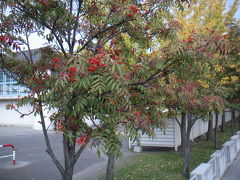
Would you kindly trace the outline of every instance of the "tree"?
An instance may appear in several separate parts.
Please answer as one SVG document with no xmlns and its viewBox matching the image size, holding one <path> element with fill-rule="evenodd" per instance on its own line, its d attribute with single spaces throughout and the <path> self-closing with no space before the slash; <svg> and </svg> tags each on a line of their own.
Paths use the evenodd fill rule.
<svg viewBox="0 0 240 180">
<path fill-rule="evenodd" d="M 174 10 L 173 15 L 182 25 L 183 27 L 182 31 L 179 34 L 184 38 L 186 38 L 191 31 L 196 31 L 196 32 L 205 34 L 208 33 L 208 30 L 217 31 L 218 33 L 222 33 L 227 32 L 228 28 L 227 26 L 232 23 L 232 22 L 237 11 L 237 7 L 239 6 L 239 0 L 234 0 L 233 4 L 228 9 L 226 0 L 221 0 L 217 1 L 213 0 L 201 0 L 197 1 L 193 1 L 189 7 L 184 10 L 186 11 L 180 11 L 177 9 Z"/>
<path fill-rule="evenodd" d="M 227 1 L 223 0 L 218 1 L 210 0 L 201 0 L 199 1 L 193 1 L 189 7 L 184 11 L 180 11 L 176 8 L 173 12 L 173 17 L 180 22 L 182 26 L 182 30 L 178 33 L 181 38 L 186 39 L 188 35 L 192 32 L 198 32 L 196 33 L 206 34 L 217 32 L 223 35 L 224 33 L 227 38 L 226 34 L 228 31 L 228 25 L 232 23 L 234 19 L 234 15 L 235 15 L 237 11 L 237 7 L 239 6 L 239 0 L 235 0 L 231 6 L 228 11 Z M 207 140 L 213 140 L 213 123 L 211 117 L 208 122 Z M 206 74 L 206 76 L 213 78 L 213 77 L 217 79 L 216 75 L 221 75 L 216 70 L 222 67 L 219 64 L 218 68 L 214 67 L 211 71 L 216 71 L 215 75 L 211 74 Z M 225 113 L 223 109 L 222 128 L 221 127 L 222 131 L 225 123 L 224 119 Z M 205 87 L 209 89 L 209 84 L 205 81 Z M 214 132 L 217 133 L 217 131 Z"/>
<path fill-rule="evenodd" d="M 127 35 L 135 45 L 147 51 L 152 43 L 152 39 L 161 37 L 164 30 L 172 30 L 164 23 L 163 14 L 168 12 L 169 7 L 176 4 L 180 6 L 182 1 L 167 1 L 163 3 L 159 1 L 137 1 L 129 0 L 125 1 L 71 0 L 66 1 L 54 0 L 31 0 L 27 1 L 11 0 L 3 0 L 1 4 L 1 34 L 0 38 L 1 48 L 1 69 L 11 71 L 11 76 L 29 88 L 30 95 L 20 100 L 18 107 L 29 102 L 33 107 L 32 113 L 40 115 L 43 131 L 48 153 L 57 167 L 64 180 L 72 180 L 74 166 L 77 160 L 91 139 L 99 148 L 103 147 L 107 153 L 114 156 L 119 154 L 120 143 L 118 133 L 118 123 L 124 123 L 127 131 L 134 135 L 136 127 L 146 127 L 154 121 L 152 111 L 159 111 L 156 107 L 146 109 L 146 105 L 139 106 L 133 102 L 135 97 L 129 100 L 132 85 L 134 91 L 140 92 L 140 97 L 144 100 L 142 92 L 146 91 L 145 84 L 166 73 L 166 68 L 154 68 L 155 72 L 151 71 L 141 76 L 141 65 L 136 63 L 136 56 L 129 59 L 129 50 L 122 45 L 120 50 L 117 45 L 122 43 L 116 41 Z M 57 111 L 50 116 L 57 129 L 63 132 L 64 166 L 59 162 L 52 150 L 45 123 L 44 108 Z M 49 46 L 41 49 L 41 58 L 36 62 L 30 45 L 32 33 L 37 34 L 48 41 Z M 15 59 L 15 51 L 19 51 L 25 56 L 23 60 Z M 90 127 L 86 122 L 86 117 L 94 124 Z M 159 22 L 148 26 L 144 26 L 149 22 Z M 22 46 L 26 46 L 27 52 L 22 50 Z M 163 34 L 165 38 L 171 31 Z M 12 104 L 9 108 L 17 110 Z M 80 144 L 80 148 L 76 149 L 76 144 Z M 144 102 L 147 103 L 147 97 Z"/>
<path fill-rule="evenodd" d="M 220 83 L 226 88 L 228 93 L 224 94 L 227 101 L 226 106 L 227 107 L 233 110 L 232 113 L 232 119 L 234 119 L 234 110 L 238 110 L 239 108 L 239 60 L 238 62 L 239 56 L 239 43 L 236 42 L 239 41 L 239 22 L 231 22 L 233 23 L 229 25 L 228 38 L 229 42 L 230 40 L 228 55 L 229 53 L 228 63 L 220 69 L 221 73 L 220 79 Z M 233 130 L 233 121 L 231 125 L 232 127 Z M 240 128 L 240 124 L 239 122 L 239 126 Z"/>
<path fill-rule="evenodd" d="M 174 112 L 175 116 L 180 112 L 181 114 L 181 121 L 177 117 L 175 118 L 179 125 L 181 132 L 181 151 L 184 158 L 184 162 L 183 173 L 185 176 L 189 177 L 190 146 L 190 133 L 193 126 L 197 120 L 201 118 L 206 119 L 210 111 L 212 111 L 213 107 L 217 106 L 217 107 L 221 108 L 223 101 L 220 97 L 212 95 L 203 94 L 203 91 L 199 84 L 189 81 L 179 84 L 179 82 L 175 82 L 171 80 L 169 85 L 166 90 L 167 92 L 166 101 L 166 105 Z"/>
<path fill-rule="evenodd" d="M 181 121 L 176 118 L 181 130 L 182 148 L 182 154 L 184 157 L 184 168 L 183 173 L 187 178 L 189 175 L 189 171 L 190 135 L 191 129 L 198 118 L 206 119 L 209 113 L 209 112 L 221 110 L 224 104 L 222 88 L 221 86 L 216 86 L 215 79 L 206 78 L 206 74 L 211 74 L 212 68 L 220 63 L 224 64 L 226 56 L 225 49 L 222 49 L 227 41 L 224 37 L 216 33 L 207 35 L 193 33 L 187 37 L 189 38 L 183 41 L 179 40 L 170 45 L 171 51 L 167 54 L 171 54 L 171 58 L 179 59 L 178 63 L 176 64 L 172 74 L 166 79 L 166 86 L 163 85 L 166 97 L 164 102 L 167 107 L 173 111 L 175 116 L 179 111 L 181 114 Z M 207 81 L 210 88 L 205 88 L 205 81 Z M 215 84 L 214 86 L 210 84 Z"/>
</svg>

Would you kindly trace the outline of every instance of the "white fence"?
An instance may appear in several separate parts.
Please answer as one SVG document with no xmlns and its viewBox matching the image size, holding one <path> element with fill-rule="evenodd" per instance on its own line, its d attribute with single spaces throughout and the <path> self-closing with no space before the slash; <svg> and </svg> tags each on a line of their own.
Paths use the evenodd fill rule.
<svg viewBox="0 0 240 180">
<path fill-rule="evenodd" d="M 207 163 L 203 163 L 201 164 L 191 172 L 191 177 L 189 180 L 220 180 L 226 170 L 233 161 L 237 155 L 240 150 L 240 132 L 238 132 L 237 135 L 232 136 L 230 141 L 225 142 L 222 146 L 222 149 L 220 150 L 215 151 L 211 156 L 211 158 Z"/>
</svg>

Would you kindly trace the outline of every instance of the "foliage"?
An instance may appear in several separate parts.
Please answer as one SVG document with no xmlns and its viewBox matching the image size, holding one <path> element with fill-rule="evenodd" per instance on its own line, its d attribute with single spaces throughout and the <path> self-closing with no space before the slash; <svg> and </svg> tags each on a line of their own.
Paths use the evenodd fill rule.
<svg viewBox="0 0 240 180">
<path fill-rule="evenodd" d="M 229 46 L 229 52 L 228 63 L 224 66 L 221 67 L 220 72 L 220 77 L 219 75 L 221 85 L 225 87 L 228 91 L 229 92 L 225 94 L 225 98 L 227 101 L 227 107 L 231 108 L 232 109 L 238 109 L 239 107 L 239 68 L 240 70 L 239 63 L 239 43 L 237 43 L 239 40 L 240 34 L 239 27 L 239 23 L 235 22 L 237 23 L 232 23 L 229 27 L 228 38 L 230 42 Z"/>
<path fill-rule="evenodd" d="M 217 86 L 217 82 L 213 69 L 221 64 L 227 64 L 227 46 L 229 42 L 227 41 L 225 36 L 222 36 L 217 33 L 210 33 L 206 35 L 201 34 L 195 33 L 190 34 L 186 40 L 178 40 L 166 47 L 169 51 L 165 51 L 166 56 L 176 60 L 172 68 L 172 72 L 166 79 L 166 84 L 162 84 L 162 88 L 165 96 L 165 105 L 173 110 L 176 110 L 187 113 L 192 113 L 201 117 L 206 115 L 212 111 L 220 111 L 224 104 L 223 96 L 224 92 L 224 88 L 219 84 Z"/>
<path fill-rule="evenodd" d="M 189 7 L 184 10 L 186 11 L 179 11 L 179 10 L 175 8 L 173 12 L 173 16 L 182 26 L 182 31 L 178 34 L 183 38 L 185 38 L 193 31 L 204 34 L 209 32 L 207 31 L 210 30 L 213 32 L 223 33 L 227 31 L 227 25 L 231 24 L 234 19 L 234 15 L 236 14 L 239 4 L 239 0 L 234 0 L 233 4 L 229 7 L 227 7 L 227 1 L 223 0 L 216 1 L 214 0 L 199 0 L 197 1 L 192 1 L 192 2 Z"/>
<path fill-rule="evenodd" d="M 234 55 L 236 59 L 236 49 L 237 45 L 233 42 L 239 38 L 236 32 L 238 32 L 237 27 L 239 23 L 234 19 L 234 15 L 235 15 L 239 6 L 239 0 L 235 0 L 230 7 L 227 7 L 227 1 L 200 0 L 202 1 L 193 1 L 189 7 L 184 11 L 182 12 L 177 9 L 174 9 L 173 15 L 176 20 L 181 24 L 182 28 L 178 34 L 181 39 L 187 38 L 189 34 L 196 33 L 204 34 L 209 36 L 209 39 L 211 36 L 220 39 L 224 39 L 229 42 L 224 45 L 228 47 L 225 50 L 225 57 L 223 56 L 221 61 L 217 60 L 215 55 L 214 61 L 218 62 L 213 65 L 209 66 L 209 70 L 213 72 L 205 72 L 203 75 L 204 79 L 202 79 L 200 84 L 207 88 L 214 88 L 208 86 L 221 86 L 221 89 L 224 89 L 225 93 L 224 98 L 231 100 L 225 106 L 230 107 L 236 106 L 236 99 L 238 98 L 231 96 L 237 92 L 238 73 L 229 73 L 237 70 L 238 62 L 232 59 Z M 234 51 L 230 50 L 234 47 Z M 233 39 L 232 36 L 233 34 L 235 34 Z M 209 80 L 213 81 L 210 84 Z M 221 44 L 220 47 L 224 47 Z M 235 105 L 229 105 L 234 103 Z M 218 34 L 219 37 L 215 36 Z M 235 102 L 233 103 L 234 98 Z"/>
</svg>

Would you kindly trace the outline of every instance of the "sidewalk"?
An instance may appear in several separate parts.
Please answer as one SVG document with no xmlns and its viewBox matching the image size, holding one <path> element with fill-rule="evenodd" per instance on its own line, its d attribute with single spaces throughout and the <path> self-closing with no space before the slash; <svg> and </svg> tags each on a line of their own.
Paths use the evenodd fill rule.
<svg viewBox="0 0 240 180">
<path fill-rule="evenodd" d="M 239 180 L 240 178 L 240 153 L 239 153 L 236 158 L 231 165 L 226 171 L 223 177 L 222 176 L 222 180 Z"/>
<path fill-rule="evenodd" d="M 0 180 L 15 180 L 19 179 L 24 180 L 56 180 L 61 179 L 60 174 L 49 156 L 45 151 L 46 147 L 43 136 L 42 131 L 34 130 L 30 128 L 9 126 L 0 126 L 0 144 L 12 144 L 17 147 L 16 156 L 16 164 L 14 167 L 12 164 L 11 158 L 0 159 Z M 106 169 L 107 157 L 103 155 L 99 158 L 96 154 L 96 149 L 92 149 L 89 147 L 87 147 L 82 154 L 79 159 L 76 165 L 74 173 L 73 180 L 97 180 L 99 175 L 104 173 Z M 52 147 L 58 159 L 63 163 L 62 138 L 62 134 L 51 131 L 49 135 L 50 140 L 52 143 Z M 124 155 L 124 159 L 130 158 L 128 157 L 137 154 L 133 152 L 129 152 L 128 147 L 128 142 L 127 137 L 123 144 L 122 150 Z M 1 148 L 0 155 L 9 149 Z"/>
<path fill-rule="evenodd" d="M 101 162 L 93 165 L 94 166 L 89 167 L 78 173 L 74 174 L 73 179 L 74 180 L 99 180 L 100 175 L 101 177 L 105 175 L 107 166 L 107 158 L 105 162 Z M 119 165 L 121 166 L 124 162 L 124 160 L 127 160 L 131 155 L 131 157 L 138 154 L 136 153 L 124 153 L 124 155 L 123 157 L 118 159 L 115 164 L 115 168 L 119 167 Z"/>
<path fill-rule="evenodd" d="M 105 174 L 106 173 L 107 163 L 107 157 L 108 156 L 104 155 L 103 156 L 105 160 L 105 161 L 100 162 L 95 164 L 94 165 L 87 168 L 82 171 L 79 172 L 75 174 L 74 173 L 73 180 L 99 180 L 99 176 L 101 175 L 101 176 Z M 124 139 L 126 140 L 123 143 L 122 150 L 123 156 L 117 159 L 115 163 L 115 167 L 116 169 L 119 165 L 121 166 L 124 162 L 126 160 L 133 156 L 140 154 L 135 152 L 129 151 L 128 146 L 128 139 Z"/>
</svg>

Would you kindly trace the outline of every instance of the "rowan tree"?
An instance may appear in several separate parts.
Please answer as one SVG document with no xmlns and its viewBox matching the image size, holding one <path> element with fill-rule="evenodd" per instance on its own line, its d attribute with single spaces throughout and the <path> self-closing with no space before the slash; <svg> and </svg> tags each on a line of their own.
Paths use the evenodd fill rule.
<svg viewBox="0 0 240 180">
<path fill-rule="evenodd" d="M 44 135 L 47 147 L 47 151 L 60 172 L 63 180 L 72 180 L 74 166 L 82 152 L 86 147 L 91 139 L 99 148 L 104 147 L 106 152 L 115 155 L 119 153 L 120 141 L 118 134 L 119 123 L 124 123 L 127 131 L 132 135 L 136 134 L 136 127 L 142 128 L 151 133 L 151 124 L 158 124 L 159 119 L 153 117 L 159 110 L 154 103 L 145 107 L 151 96 L 147 83 L 167 72 L 158 66 L 152 70 L 146 73 L 150 66 L 150 62 L 137 63 L 136 58 L 142 58 L 139 52 L 137 57 L 129 58 L 131 52 L 127 49 L 123 43 L 119 42 L 124 36 L 128 36 L 132 43 L 146 52 L 154 39 L 168 36 L 173 28 L 169 27 L 164 21 L 163 14 L 167 14 L 171 5 L 181 6 L 182 1 L 174 0 L 164 1 L 137 1 L 129 0 L 125 1 L 71 0 L 66 1 L 54 0 L 2 0 L 1 5 L 1 34 L 0 38 L 1 48 L 1 66 L 4 71 L 9 71 L 11 76 L 29 89 L 29 95 L 21 99 L 18 106 L 29 103 L 33 106 L 33 113 L 40 115 Z M 53 152 L 48 136 L 43 109 L 55 110 L 50 119 L 54 122 L 56 129 L 63 132 L 64 166 L 60 163 Z M 37 60 L 31 48 L 31 34 L 36 34 L 48 41 L 48 46 L 37 51 L 41 54 Z M 86 117 L 93 123 L 91 127 L 86 121 Z M 17 59 L 16 52 L 21 54 L 23 58 Z M 146 69 L 141 63 L 149 65 Z M 17 110 L 12 104 L 9 108 Z M 81 147 L 76 148 L 77 142 Z"/>
<path fill-rule="evenodd" d="M 230 7 L 227 7 L 227 1 L 223 0 L 218 1 L 206 0 L 202 0 L 198 1 L 194 1 L 183 11 L 179 11 L 178 9 L 174 9 L 173 13 L 173 17 L 181 24 L 182 30 L 178 33 L 180 38 L 186 39 L 191 32 L 202 33 L 200 34 L 218 33 L 227 37 L 227 33 L 230 25 L 233 21 L 239 5 L 239 0 L 235 0 Z M 207 140 L 213 140 L 213 122 L 210 117 L 208 124 Z M 217 82 L 219 72 L 213 73 L 212 72 L 209 74 L 205 74 L 207 78 L 211 79 L 215 78 L 215 82 Z M 225 112 L 223 108 L 222 123 L 222 128 L 225 123 L 224 118 L 225 120 Z M 216 71 L 221 68 L 221 63 L 219 66 L 212 68 L 212 71 Z M 209 84 L 204 80 L 205 87 L 208 88 Z M 214 112 L 217 114 L 220 112 Z M 215 135 L 216 133 L 218 131 L 215 131 Z"/>
<path fill-rule="evenodd" d="M 228 59 L 226 64 L 222 66 L 220 66 L 218 70 L 219 74 L 219 84 L 221 84 L 226 90 L 225 96 L 226 102 L 226 107 L 231 109 L 232 111 L 232 119 L 236 118 L 235 117 L 235 112 L 239 107 L 239 60 L 238 62 L 239 56 L 239 43 L 237 43 L 239 40 L 239 22 L 233 22 L 233 23 L 229 25 L 229 29 L 227 34 L 227 38 L 229 41 Z M 231 128 L 233 134 L 233 127 L 235 122 L 231 121 Z M 240 123 L 239 126 L 240 128 Z"/>
<path fill-rule="evenodd" d="M 173 59 L 178 59 L 177 63 L 171 68 L 172 72 L 165 79 L 165 85 L 162 86 L 165 97 L 164 102 L 167 108 L 171 109 L 170 114 L 177 117 L 177 113 L 181 112 L 181 120 L 176 119 L 179 124 L 181 130 L 182 146 L 182 154 L 184 157 L 184 167 L 183 174 L 188 177 L 190 172 L 189 171 L 190 135 L 191 129 L 197 119 L 207 119 L 209 112 L 215 111 L 219 112 L 224 106 L 224 89 L 220 84 L 219 85 L 214 77 L 214 73 L 213 68 L 221 64 L 227 64 L 226 60 L 228 59 L 227 48 L 228 41 L 225 37 L 218 34 L 217 33 L 205 35 L 196 33 L 191 33 L 186 40 L 177 40 L 173 43 L 169 43 L 168 51 L 165 51 L 166 57 Z M 205 88 L 207 84 L 209 88 Z"/>
</svg>

